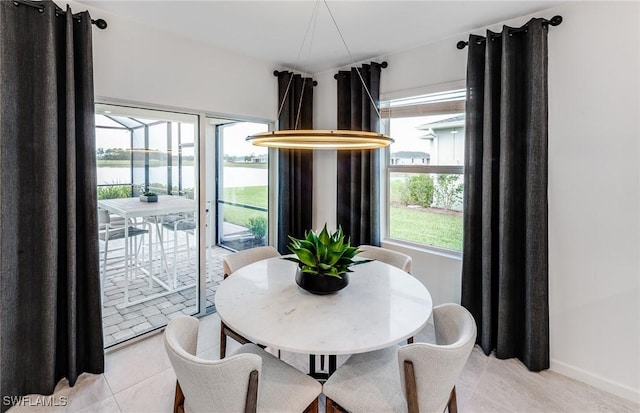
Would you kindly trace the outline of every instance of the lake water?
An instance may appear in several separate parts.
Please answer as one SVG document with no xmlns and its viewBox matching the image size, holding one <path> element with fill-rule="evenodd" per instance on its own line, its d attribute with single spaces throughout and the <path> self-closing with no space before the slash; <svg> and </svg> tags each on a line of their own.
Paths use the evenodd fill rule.
<svg viewBox="0 0 640 413">
<path fill-rule="evenodd" d="M 233 167 L 224 167 L 224 187 L 264 186 L 268 185 L 268 169 Z M 98 184 L 129 183 L 131 180 L 131 169 L 128 167 L 98 167 L 97 172 Z M 149 167 L 150 183 L 166 183 L 167 171 L 167 167 Z M 183 188 L 195 188 L 195 175 L 191 173 L 183 173 Z M 185 171 L 192 171 L 188 169 Z"/>
</svg>

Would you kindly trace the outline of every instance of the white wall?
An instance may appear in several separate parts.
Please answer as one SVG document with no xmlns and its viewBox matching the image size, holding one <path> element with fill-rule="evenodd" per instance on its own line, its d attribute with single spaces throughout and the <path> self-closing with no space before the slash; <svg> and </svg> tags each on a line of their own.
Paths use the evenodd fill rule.
<svg viewBox="0 0 640 413">
<path fill-rule="evenodd" d="M 549 176 L 550 302 L 552 368 L 556 370 L 636 400 L 640 400 L 640 171 L 639 79 L 640 75 L 640 8 L 638 3 L 608 3 L 576 3 L 557 9 L 566 21 L 550 34 L 549 51 Z"/>
<path fill-rule="evenodd" d="M 93 19 L 104 18 L 108 24 L 107 30 L 93 29 L 94 79 L 96 97 L 168 106 L 220 114 L 225 114 L 273 121 L 277 112 L 277 82 L 272 73 L 275 68 L 273 64 L 239 55 L 213 46 L 177 36 L 145 25 L 73 2 L 67 2 L 75 12 L 89 9 Z"/>
<path fill-rule="evenodd" d="M 552 369 L 635 401 L 640 401 L 640 127 L 639 85 L 640 69 L 640 8 L 637 2 L 573 2 L 536 15 L 549 18 L 558 13 L 565 19 L 561 26 L 549 29 L 549 215 L 550 336 Z M 418 93 L 432 85 L 464 79 L 466 70 L 466 51 L 456 50 L 456 41 L 467 38 L 466 34 L 411 50 L 374 59 L 389 61 L 389 67 L 382 72 L 381 95 L 397 97 Z M 414 274 L 424 282 L 432 293 L 435 303 L 460 300 L 460 259 L 383 242 L 383 246 L 400 250 L 414 258 Z M 335 199 L 325 193 L 335 191 L 335 152 L 316 154 L 314 185 L 315 207 L 314 226 L 335 216 Z M 329 92 L 316 93 L 316 128 L 335 127 L 335 84 Z M 326 88 L 325 83 L 333 80 L 333 72 L 314 76 L 320 83 L 319 88 Z M 511 26 L 520 26 L 533 16 L 526 16 L 506 23 Z M 501 24 L 491 29 L 501 31 Z"/>
</svg>

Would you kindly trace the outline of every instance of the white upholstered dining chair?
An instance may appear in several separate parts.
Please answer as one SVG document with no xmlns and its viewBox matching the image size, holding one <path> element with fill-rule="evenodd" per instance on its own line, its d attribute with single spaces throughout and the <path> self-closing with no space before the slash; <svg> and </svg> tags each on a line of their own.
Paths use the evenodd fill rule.
<svg viewBox="0 0 640 413">
<path fill-rule="evenodd" d="M 411 273 L 412 267 L 412 258 L 405 254 L 395 251 L 379 247 L 368 245 L 361 245 L 357 248 L 362 252 L 356 256 L 359 257 L 377 260 L 396 267 L 408 273 Z"/>
<path fill-rule="evenodd" d="M 271 355 L 253 344 L 245 344 L 231 356 L 223 360 L 206 360 L 196 356 L 199 324 L 198 320 L 192 316 L 181 315 L 170 321 L 165 330 L 164 337 L 165 348 L 177 378 L 174 412 L 222 412 L 226 413 L 257 412 L 317 412 L 321 385 L 315 380 Z"/>
<path fill-rule="evenodd" d="M 412 270 L 412 259 L 409 255 L 399 252 L 379 247 L 364 244 L 357 247 L 361 251 L 357 257 L 377 260 L 400 269 L 410 274 Z M 407 343 L 409 344 L 413 343 L 413 337 L 407 338 Z"/>
<path fill-rule="evenodd" d="M 225 279 L 236 271 L 248 265 L 261 260 L 280 256 L 279 252 L 274 248 L 270 246 L 263 246 L 249 249 L 230 254 L 222 258 L 222 261 Z M 220 359 L 224 358 L 226 354 L 227 337 L 230 337 L 242 344 L 251 342 L 230 328 L 221 320 L 220 335 Z"/>
<path fill-rule="evenodd" d="M 477 332 L 475 322 L 471 314 L 462 306 L 455 304 L 444 304 L 434 308 L 433 315 L 436 339 L 436 344 L 424 343 L 417 343 L 366 353 L 353 355 L 327 380 L 323 387 L 327 402 L 327 413 L 347 411 L 353 413 L 385 412 L 422 413 L 426 412 L 441 413 L 448 407 L 450 413 L 457 412 L 455 384 L 474 346 Z"/>
</svg>

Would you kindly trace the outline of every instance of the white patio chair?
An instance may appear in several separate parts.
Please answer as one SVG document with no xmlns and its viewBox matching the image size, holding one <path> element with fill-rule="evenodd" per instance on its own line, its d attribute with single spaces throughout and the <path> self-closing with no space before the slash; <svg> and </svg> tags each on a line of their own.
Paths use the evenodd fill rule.
<svg viewBox="0 0 640 413">
<path fill-rule="evenodd" d="M 172 287 L 176 289 L 176 283 L 178 262 L 179 242 L 179 234 L 184 234 L 185 238 L 187 256 L 187 260 L 191 262 L 191 250 L 189 238 L 196 235 L 196 220 L 192 213 L 188 215 L 171 215 L 162 217 L 162 230 L 166 229 L 172 231 L 173 245 L 172 283 Z"/>
<path fill-rule="evenodd" d="M 100 240 L 104 242 L 101 272 L 101 290 L 104 301 L 104 281 L 107 275 L 108 264 L 109 260 L 108 256 L 110 251 L 115 251 L 115 249 L 110 249 L 110 241 L 120 240 L 125 238 L 125 221 L 120 217 L 112 217 L 107 210 L 98 209 L 98 220 L 99 228 L 98 235 Z M 124 266 L 128 266 L 132 263 L 137 263 L 140 251 L 143 247 L 144 241 L 144 237 L 140 237 L 150 232 L 146 223 L 134 223 L 128 222 L 128 244 L 129 256 L 121 258 Z"/>
</svg>

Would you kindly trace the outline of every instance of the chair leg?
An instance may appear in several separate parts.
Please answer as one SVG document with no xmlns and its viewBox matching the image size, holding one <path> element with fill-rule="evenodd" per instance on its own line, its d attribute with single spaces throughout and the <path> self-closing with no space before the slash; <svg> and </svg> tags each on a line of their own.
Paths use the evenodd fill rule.
<svg viewBox="0 0 640 413">
<path fill-rule="evenodd" d="M 164 268 L 167 273 L 167 278 L 169 272 L 168 263 L 166 257 L 166 253 L 164 244 L 166 239 L 165 234 L 164 236 L 165 231 L 162 225 L 158 226 L 156 221 L 156 231 L 159 241 L 157 244 L 157 249 L 159 246 L 160 260 L 159 258 L 160 266 L 161 270 L 158 272 L 162 272 L 163 267 L 162 266 L 164 263 Z"/>
<path fill-rule="evenodd" d="M 154 265 L 152 257 L 153 251 L 152 252 L 153 246 L 153 232 L 151 226 L 148 226 L 149 231 L 148 235 L 149 241 L 149 245 L 147 249 L 148 253 L 149 268 L 148 287 L 149 291 L 151 291 L 153 287 L 153 273 Z M 144 250 L 143 253 L 144 255 Z"/>
<path fill-rule="evenodd" d="M 106 237 L 105 242 L 103 263 L 102 267 L 101 280 L 101 294 L 102 304 L 104 305 L 105 298 L 104 287 L 107 267 L 108 237 Z"/>
<path fill-rule="evenodd" d="M 326 397 L 326 413 L 348 413 L 343 407 L 338 404 L 328 397 Z"/>
<path fill-rule="evenodd" d="M 319 400 L 317 396 L 312 403 L 302 412 L 305 413 L 318 413 L 319 411 Z"/>
<path fill-rule="evenodd" d="M 127 257 L 126 265 L 130 268 L 132 267 L 132 264 L 137 265 L 137 240 L 134 241 L 134 237 L 129 236 L 129 247 L 130 255 L 133 254 L 133 260 L 131 257 Z M 136 267 L 133 265 L 133 269 L 129 271 L 129 280 L 133 280 L 136 275 Z"/>
<path fill-rule="evenodd" d="M 185 398 L 178 381 L 176 381 L 176 385 L 174 401 L 174 407 L 173 412 L 176 413 L 184 413 L 184 404 Z"/>
<path fill-rule="evenodd" d="M 334 413 L 334 404 L 332 400 L 328 397 L 326 397 L 325 406 L 325 412 L 328 413 Z"/>
<path fill-rule="evenodd" d="M 404 363 L 405 388 L 407 405 L 409 413 L 419 413 L 419 408 L 417 392 L 417 387 L 413 363 L 409 360 L 405 360 Z"/>
<path fill-rule="evenodd" d="M 173 272 L 172 283 L 172 287 L 175 291 L 176 287 L 177 271 L 177 240 L 178 234 L 176 229 L 173 236 L 174 237 L 173 256 Z"/>
<path fill-rule="evenodd" d="M 449 413 L 457 413 L 457 401 L 456 390 L 455 386 L 454 386 L 451 392 L 449 400 L 447 405 Z"/>
<path fill-rule="evenodd" d="M 226 348 L 227 340 L 226 335 L 224 332 L 225 325 L 221 321 L 220 330 L 220 359 L 224 359 L 226 356 Z"/>
<path fill-rule="evenodd" d="M 106 274 L 107 266 L 108 244 L 109 246 L 108 238 L 108 234 L 106 238 L 105 236 L 105 244 L 104 248 L 105 248 L 104 252 L 103 269 L 103 273 Z"/>
<path fill-rule="evenodd" d="M 189 233 L 187 232 L 183 233 L 185 234 L 187 250 L 187 260 L 190 261 L 190 252 L 189 237 Z"/>
</svg>

